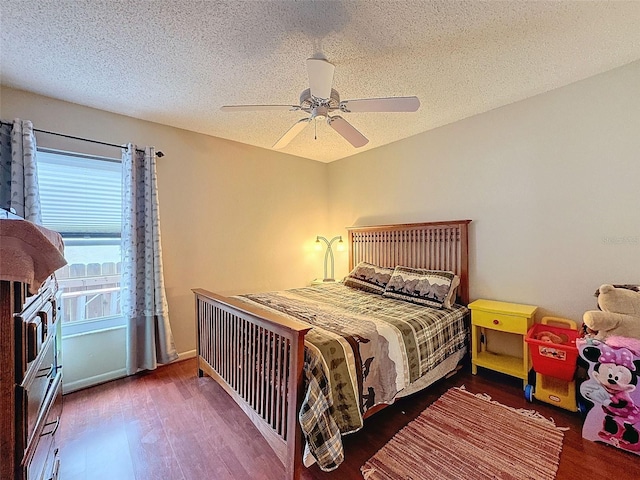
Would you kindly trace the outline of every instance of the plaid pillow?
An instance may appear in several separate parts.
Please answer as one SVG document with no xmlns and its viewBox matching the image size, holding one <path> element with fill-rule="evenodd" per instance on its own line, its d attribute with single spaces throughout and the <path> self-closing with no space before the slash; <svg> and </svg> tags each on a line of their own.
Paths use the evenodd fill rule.
<svg viewBox="0 0 640 480">
<path fill-rule="evenodd" d="M 382 294 L 385 290 L 386 285 L 394 271 L 392 268 L 381 267 L 365 262 L 360 262 L 348 275 L 345 279 L 344 284 L 350 287 L 360 289 L 368 292 Z"/>
<path fill-rule="evenodd" d="M 455 291 L 459 283 L 459 278 L 452 272 L 446 271 L 428 270 L 397 266 L 383 293 L 384 296 L 395 298 L 418 304 L 425 305 L 436 308 L 450 308 L 455 298 Z"/>
</svg>

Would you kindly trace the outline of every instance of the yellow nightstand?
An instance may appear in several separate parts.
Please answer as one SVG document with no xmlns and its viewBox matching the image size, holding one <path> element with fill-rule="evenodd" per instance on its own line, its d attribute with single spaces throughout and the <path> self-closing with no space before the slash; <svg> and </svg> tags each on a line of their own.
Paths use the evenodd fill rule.
<svg viewBox="0 0 640 480">
<path fill-rule="evenodd" d="M 537 307 L 535 306 L 486 300 L 475 300 L 467 306 L 471 309 L 472 347 L 472 374 L 477 374 L 477 367 L 483 367 L 513 376 L 523 380 L 523 386 L 527 385 L 530 366 L 528 346 L 524 339 L 528 330 L 533 324 Z M 509 354 L 492 351 L 488 341 L 488 330 L 507 333 L 509 338 L 518 343 L 517 354 Z"/>
</svg>

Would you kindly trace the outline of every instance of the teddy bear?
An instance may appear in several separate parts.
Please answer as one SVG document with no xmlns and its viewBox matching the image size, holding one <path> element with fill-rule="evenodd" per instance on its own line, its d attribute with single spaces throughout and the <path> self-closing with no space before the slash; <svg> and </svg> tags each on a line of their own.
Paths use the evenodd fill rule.
<svg viewBox="0 0 640 480">
<path fill-rule="evenodd" d="M 640 293 L 637 286 L 628 286 L 620 287 L 608 284 L 603 284 L 596 293 L 599 310 L 588 311 L 584 313 L 583 318 L 584 325 L 590 332 L 595 332 L 593 338 L 603 340 L 611 336 L 619 336 L 640 339 Z"/>
</svg>

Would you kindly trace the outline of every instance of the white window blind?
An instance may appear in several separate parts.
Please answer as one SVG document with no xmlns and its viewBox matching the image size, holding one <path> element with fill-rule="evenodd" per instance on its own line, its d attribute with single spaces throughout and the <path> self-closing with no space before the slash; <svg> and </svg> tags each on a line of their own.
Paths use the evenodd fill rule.
<svg viewBox="0 0 640 480">
<path fill-rule="evenodd" d="M 82 156 L 44 150 L 39 150 L 37 155 L 39 184 L 42 209 L 42 221 L 45 226 L 59 232 L 64 236 L 108 237 L 119 237 L 121 229 L 122 200 L 121 195 L 121 162 L 116 159 L 103 159 L 96 157 Z"/>
</svg>

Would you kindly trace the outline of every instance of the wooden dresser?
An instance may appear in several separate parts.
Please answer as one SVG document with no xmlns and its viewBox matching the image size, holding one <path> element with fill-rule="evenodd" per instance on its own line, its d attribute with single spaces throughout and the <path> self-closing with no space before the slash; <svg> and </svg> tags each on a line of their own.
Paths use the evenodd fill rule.
<svg viewBox="0 0 640 480">
<path fill-rule="evenodd" d="M 58 449 L 56 445 L 56 434 L 62 409 L 62 371 L 60 349 L 60 326 L 56 297 L 57 287 L 53 277 L 44 283 L 37 294 L 27 297 L 27 284 L 10 281 L 0 281 L 0 457 L 0 479 L 33 480 L 42 480 L 56 479 L 59 466 Z"/>
<path fill-rule="evenodd" d="M 62 239 L 58 233 L 24 220 L 10 212 L 0 209 L 0 480 L 54 480 L 58 477 L 59 461 L 56 434 L 62 410 L 62 379 L 60 322 L 58 318 L 57 285 L 53 272 L 65 264 Z"/>
</svg>

